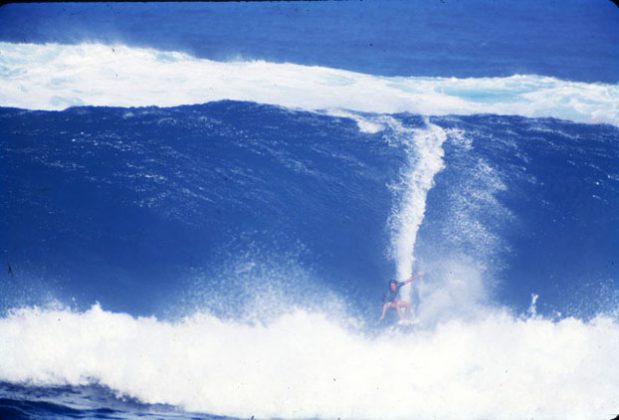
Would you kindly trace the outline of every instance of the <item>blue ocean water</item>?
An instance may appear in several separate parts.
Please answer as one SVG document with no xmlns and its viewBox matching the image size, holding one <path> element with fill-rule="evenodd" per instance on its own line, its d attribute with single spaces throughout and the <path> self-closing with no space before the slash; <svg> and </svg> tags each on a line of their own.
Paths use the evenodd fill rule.
<svg viewBox="0 0 619 420">
<path fill-rule="evenodd" d="M 371 317 L 384 280 L 394 275 L 394 266 L 387 252 L 391 238 L 386 222 L 397 195 L 387 187 L 397 182 L 406 161 L 406 145 L 388 145 L 385 132 L 361 134 L 352 120 L 247 103 L 217 102 L 212 104 L 171 108 L 77 108 L 53 112 L 2 110 L 3 182 L 7 187 L 2 229 L 10 239 L 3 253 L 12 270 L 3 299 L 6 308 L 18 303 L 35 303 L 51 292 L 64 303 L 74 298 L 81 309 L 98 300 L 112 310 L 139 314 L 166 313 L 170 295 L 178 291 L 180 282 L 198 275 L 225 282 L 230 264 L 250 263 L 251 270 L 287 269 L 291 261 L 313 276 L 314 285 L 354 298 L 351 303 Z M 546 308 L 565 311 L 567 304 L 587 296 L 586 307 L 573 308 L 573 314 L 591 316 L 608 303 L 598 291 L 612 285 L 618 238 L 608 226 L 618 226 L 616 169 L 618 132 L 614 126 L 577 124 L 555 120 L 489 116 L 432 118 L 432 123 L 465 133 L 448 138 L 445 145 L 445 170 L 438 174 L 428 197 L 426 219 L 420 231 L 415 253 L 428 261 L 455 254 L 491 261 L 488 271 L 502 282 L 497 292 L 508 305 L 524 311 L 533 292 L 543 294 Z M 401 115 L 397 118 L 412 129 L 424 126 L 418 116 Z M 300 286 L 283 283 L 292 299 Z M 470 220 L 454 226 L 454 219 L 466 215 Z M 38 285 L 39 279 L 52 279 L 52 286 Z M 482 224 L 483 231 L 464 223 Z M 257 262 L 273 266 L 260 268 Z"/>
<path fill-rule="evenodd" d="M 173 4 L 27 4 L 0 7 L 0 222 L 3 271 L 0 275 L 0 418 L 515 418 L 613 418 L 619 411 L 618 328 L 619 164 L 618 9 L 610 2 L 448 2 L 388 2 Z M 404 294 L 413 304 L 414 329 L 399 329 L 393 311 L 383 323 L 377 321 L 387 280 L 424 272 Z"/>
<path fill-rule="evenodd" d="M 2 383 L 3 398 L 0 399 L 0 415 L 3 419 L 24 418 L 62 418 L 73 419 L 78 418 L 93 419 L 127 419 L 154 418 L 167 420 L 188 418 L 210 420 L 221 420 L 227 418 L 222 416 L 207 415 L 199 413 L 194 414 L 181 411 L 174 407 L 162 405 L 148 405 L 129 398 L 119 398 L 108 389 L 95 385 L 79 387 L 61 386 L 51 388 L 47 387 L 24 386 L 7 383 Z M 105 406 L 100 408 L 92 408 L 93 400 Z"/>
<path fill-rule="evenodd" d="M 262 60 L 341 68 L 375 75 L 453 77 L 510 76 L 514 74 L 540 74 L 571 80 L 615 83 L 619 81 L 619 52 L 616 29 L 619 22 L 614 4 L 609 1 L 572 0 L 543 2 L 474 0 L 466 2 L 440 1 L 423 2 L 391 1 L 387 7 L 381 2 L 313 2 L 231 3 L 224 4 L 208 3 L 183 4 L 163 3 L 133 5 L 108 3 L 92 4 L 77 3 L 9 5 L 0 9 L 0 39 L 12 42 L 55 42 L 65 44 L 87 42 L 119 43 L 128 45 L 187 52 L 194 56 L 226 61 L 231 59 Z"/>
</svg>

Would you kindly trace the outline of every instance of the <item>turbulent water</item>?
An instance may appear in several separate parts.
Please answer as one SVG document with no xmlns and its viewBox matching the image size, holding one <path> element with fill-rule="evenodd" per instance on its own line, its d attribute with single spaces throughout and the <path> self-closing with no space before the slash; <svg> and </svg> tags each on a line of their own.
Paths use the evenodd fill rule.
<svg viewBox="0 0 619 420">
<path fill-rule="evenodd" d="M 619 85 L 581 82 L 531 74 L 496 77 L 387 76 L 334 68 L 267 61 L 214 61 L 184 53 L 108 43 L 47 44 L 0 42 L 0 221 L 4 269 L 0 277 L 0 418 L 206 418 L 505 419 L 612 418 L 619 413 L 617 250 L 619 246 Z M 390 278 L 403 279 L 424 272 L 402 296 L 412 302 L 416 327 L 406 330 L 393 327 L 395 314 L 378 323 L 382 295 Z"/>
</svg>

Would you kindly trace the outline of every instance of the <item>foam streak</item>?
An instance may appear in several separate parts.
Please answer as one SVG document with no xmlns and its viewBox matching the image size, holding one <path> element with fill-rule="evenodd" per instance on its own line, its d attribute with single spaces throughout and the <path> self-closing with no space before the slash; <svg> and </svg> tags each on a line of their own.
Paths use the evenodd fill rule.
<svg viewBox="0 0 619 420">
<path fill-rule="evenodd" d="M 443 158 L 444 153 L 442 146 L 447 137 L 445 131 L 426 120 L 426 129 L 407 130 L 394 120 L 390 124 L 399 137 L 407 139 L 406 143 L 410 160 L 401 182 L 397 189 L 401 190 L 401 201 L 392 214 L 390 221 L 392 229 L 392 249 L 394 258 L 396 262 L 397 275 L 400 280 L 408 279 L 413 274 L 414 254 L 414 249 L 418 231 L 424 217 L 426 209 L 427 194 L 434 184 L 434 176 L 444 167 Z M 410 301 L 411 287 L 407 285 L 402 288 L 401 295 L 403 299 Z"/>
</svg>

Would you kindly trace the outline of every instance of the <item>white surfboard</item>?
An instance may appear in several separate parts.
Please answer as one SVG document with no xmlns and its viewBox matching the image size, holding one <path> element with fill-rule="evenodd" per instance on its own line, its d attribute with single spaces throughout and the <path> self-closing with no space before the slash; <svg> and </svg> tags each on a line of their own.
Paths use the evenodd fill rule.
<svg viewBox="0 0 619 420">
<path fill-rule="evenodd" d="M 418 325 L 419 323 L 419 321 L 415 319 L 403 319 L 399 321 L 398 321 L 397 325 L 402 326 L 409 326 Z"/>
</svg>

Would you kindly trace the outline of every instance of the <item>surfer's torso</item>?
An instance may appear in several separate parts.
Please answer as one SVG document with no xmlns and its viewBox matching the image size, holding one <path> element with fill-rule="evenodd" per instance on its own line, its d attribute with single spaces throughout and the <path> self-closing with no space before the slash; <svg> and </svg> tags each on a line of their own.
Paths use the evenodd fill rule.
<svg viewBox="0 0 619 420">
<path fill-rule="evenodd" d="M 400 288 L 405 284 L 402 282 L 397 282 L 396 285 L 395 290 L 388 289 L 388 290 L 385 295 L 385 302 L 393 302 L 399 299 L 399 294 Z"/>
</svg>

